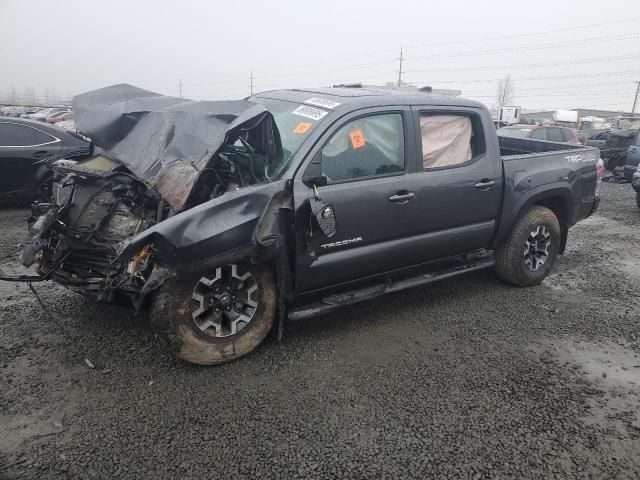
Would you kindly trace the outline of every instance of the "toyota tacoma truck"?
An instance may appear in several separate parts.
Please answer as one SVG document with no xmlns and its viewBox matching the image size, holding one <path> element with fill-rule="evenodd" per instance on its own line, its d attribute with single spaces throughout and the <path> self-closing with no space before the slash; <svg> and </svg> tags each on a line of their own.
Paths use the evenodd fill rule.
<svg viewBox="0 0 640 480">
<path fill-rule="evenodd" d="M 593 213 L 598 205 L 597 148 L 497 136 L 489 111 L 482 104 L 465 99 L 374 88 L 336 88 L 269 91 L 238 101 L 203 102 L 165 96 L 122 84 L 79 95 L 73 100 L 78 129 L 96 144 L 95 155 L 86 161 L 60 160 L 53 165 L 54 178 L 51 202 L 34 204 L 22 261 L 27 266 L 37 262 L 37 275 L 1 276 L 7 280 L 51 280 L 96 301 L 126 302 L 136 309 L 149 309 L 153 326 L 163 331 L 180 358 L 199 364 L 220 364 L 251 352 L 272 331 L 280 335 L 286 321 L 318 315 L 351 303 L 492 266 L 503 281 L 522 287 L 537 285 L 549 274 L 558 255 L 564 252 L 570 227 Z"/>
</svg>

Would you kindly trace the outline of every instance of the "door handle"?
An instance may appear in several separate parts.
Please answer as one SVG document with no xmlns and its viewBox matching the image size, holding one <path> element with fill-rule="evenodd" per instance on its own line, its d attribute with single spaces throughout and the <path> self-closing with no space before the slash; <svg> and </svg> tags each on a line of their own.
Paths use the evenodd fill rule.
<svg viewBox="0 0 640 480">
<path fill-rule="evenodd" d="M 39 150 L 41 151 L 37 151 L 33 154 L 34 156 L 35 157 L 40 158 L 44 157 L 49 156 L 49 152 L 45 150 Z"/>
<path fill-rule="evenodd" d="M 485 191 L 488 190 L 494 186 L 496 182 L 492 180 L 484 179 L 477 183 L 475 184 L 475 188 L 479 190 Z"/>
<path fill-rule="evenodd" d="M 411 200 L 415 198 L 415 193 L 411 192 L 405 192 L 407 191 L 403 192 L 399 192 L 389 197 L 388 200 L 394 203 L 401 204 L 405 204 L 409 202 Z"/>
</svg>

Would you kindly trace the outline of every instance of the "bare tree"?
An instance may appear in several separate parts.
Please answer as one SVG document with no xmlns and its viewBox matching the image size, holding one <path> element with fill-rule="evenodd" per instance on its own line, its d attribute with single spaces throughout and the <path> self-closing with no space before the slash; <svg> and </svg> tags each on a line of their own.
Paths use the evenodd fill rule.
<svg viewBox="0 0 640 480">
<path fill-rule="evenodd" d="M 10 104 L 15 105 L 16 103 L 16 95 L 17 97 L 15 85 L 12 84 L 10 88 L 9 99 L 9 103 L 12 103 Z"/>
<path fill-rule="evenodd" d="M 497 106 L 499 108 L 512 103 L 515 98 L 515 85 L 509 73 L 499 82 L 496 98 Z"/>
</svg>

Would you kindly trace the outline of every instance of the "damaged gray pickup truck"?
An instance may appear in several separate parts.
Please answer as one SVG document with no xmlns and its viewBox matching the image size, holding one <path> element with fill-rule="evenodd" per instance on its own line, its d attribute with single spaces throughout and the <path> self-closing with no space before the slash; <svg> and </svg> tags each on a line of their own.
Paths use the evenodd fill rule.
<svg viewBox="0 0 640 480">
<path fill-rule="evenodd" d="M 22 254 L 25 266 L 38 261 L 38 277 L 2 277 L 8 280 L 52 280 L 97 301 L 125 301 L 137 309 L 149 308 L 153 325 L 166 333 L 180 358 L 200 364 L 213 364 L 235 359 L 255 349 L 272 330 L 281 334 L 285 320 L 314 316 L 354 302 L 494 265 L 499 277 L 512 285 L 527 286 L 541 283 L 565 248 L 569 228 L 596 210 L 598 149 L 517 138 L 497 138 L 490 114 L 482 104 L 462 99 L 381 89 L 339 88 L 269 91 L 241 101 L 201 102 L 163 96 L 127 85 L 117 85 L 80 95 L 73 100 L 78 129 L 101 149 L 87 161 L 61 160 L 55 163 L 52 201 L 34 204 L 30 227 L 31 237 Z"/>
</svg>

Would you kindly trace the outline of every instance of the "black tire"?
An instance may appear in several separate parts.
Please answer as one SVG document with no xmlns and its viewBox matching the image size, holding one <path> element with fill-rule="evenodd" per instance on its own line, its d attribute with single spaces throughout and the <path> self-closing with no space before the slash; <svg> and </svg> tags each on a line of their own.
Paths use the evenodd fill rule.
<svg viewBox="0 0 640 480">
<path fill-rule="evenodd" d="M 274 323 L 277 301 L 277 293 L 272 269 L 265 265 L 257 266 L 252 265 L 244 268 L 251 273 L 258 288 L 258 298 L 257 307 L 251 321 L 238 332 L 224 337 L 211 336 L 199 329 L 192 315 L 192 296 L 201 276 L 180 281 L 174 278 L 166 282 L 154 296 L 151 306 L 151 323 L 167 333 L 177 357 L 189 362 L 202 365 L 214 365 L 234 360 L 249 353 L 257 347 L 269 333 Z"/>
<path fill-rule="evenodd" d="M 636 202 L 639 209 L 640 207 L 640 192 L 637 192 L 636 195 Z"/>
<path fill-rule="evenodd" d="M 533 206 L 520 217 L 516 222 L 506 241 L 495 250 L 495 268 L 500 279 L 517 286 L 531 286 L 539 284 L 545 279 L 551 270 L 558 254 L 561 242 L 561 232 L 558 220 L 554 213 L 548 208 L 540 206 Z M 542 264 L 528 256 L 525 252 L 527 244 L 534 232 L 542 232 L 545 236 L 548 231 L 550 243 L 546 248 L 547 255 Z M 537 269 L 531 269 L 537 265 Z"/>
</svg>

